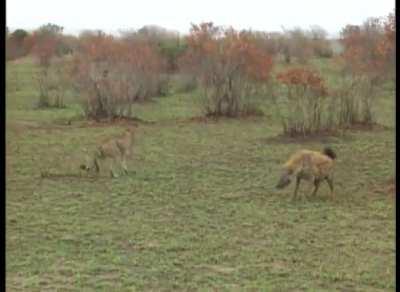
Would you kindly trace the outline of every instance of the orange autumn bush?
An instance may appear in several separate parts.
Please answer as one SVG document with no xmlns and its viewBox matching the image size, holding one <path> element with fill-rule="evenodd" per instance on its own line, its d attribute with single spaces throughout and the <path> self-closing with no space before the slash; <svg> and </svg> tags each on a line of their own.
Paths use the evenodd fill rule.
<svg viewBox="0 0 400 292">
<path fill-rule="evenodd" d="M 96 34 L 88 34 L 81 36 L 79 49 L 75 54 L 73 62 L 73 67 L 70 73 L 73 77 L 76 88 L 81 92 L 84 97 L 82 101 L 82 106 L 85 114 L 88 118 L 97 119 L 123 117 L 131 117 L 133 104 L 138 101 L 143 101 L 158 94 L 165 66 L 165 63 L 156 50 L 148 43 L 144 41 L 131 41 L 117 38 L 101 33 Z"/>
<path fill-rule="evenodd" d="M 259 47 L 251 33 L 244 31 L 239 32 L 231 28 L 227 29 L 215 26 L 211 23 L 202 23 L 198 25 L 193 25 L 186 40 L 188 47 L 185 53 L 180 60 L 180 66 L 182 71 L 195 77 L 202 89 L 200 94 L 205 115 L 234 117 L 242 115 L 253 114 L 259 111 L 256 104 L 257 97 L 259 97 L 265 83 L 268 82 L 273 63 L 270 55 Z"/>
<path fill-rule="evenodd" d="M 282 103 L 286 105 L 284 111 L 279 110 L 284 134 L 292 136 L 301 135 L 305 136 L 318 133 L 335 128 L 334 113 L 330 107 L 332 101 L 328 93 L 327 88 L 323 79 L 316 71 L 301 67 L 289 69 L 276 75 L 276 79 L 282 90 L 281 93 Z M 275 100 L 275 104 L 278 105 L 277 100 Z"/>
</svg>

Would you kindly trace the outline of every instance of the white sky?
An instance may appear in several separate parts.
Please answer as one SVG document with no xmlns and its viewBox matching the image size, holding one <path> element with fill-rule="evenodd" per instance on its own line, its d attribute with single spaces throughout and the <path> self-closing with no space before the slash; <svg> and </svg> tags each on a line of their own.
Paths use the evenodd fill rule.
<svg viewBox="0 0 400 292">
<path fill-rule="evenodd" d="M 384 16 L 393 11 L 395 4 L 395 0 L 257 0 L 145 0 L 138 1 L 118 0 L 6 0 L 6 24 L 11 29 L 20 28 L 31 30 L 49 22 L 63 26 L 66 33 L 77 33 L 83 29 L 99 29 L 109 32 L 116 32 L 120 29 L 138 29 L 145 25 L 157 25 L 184 33 L 189 31 L 190 23 L 199 23 L 203 21 L 211 21 L 218 25 L 231 25 L 237 29 L 252 29 L 268 31 L 281 31 L 281 26 L 287 28 L 300 27 L 306 29 L 316 24 L 324 28 L 331 34 L 336 34 L 347 24 L 361 24 L 366 18 Z"/>
</svg>

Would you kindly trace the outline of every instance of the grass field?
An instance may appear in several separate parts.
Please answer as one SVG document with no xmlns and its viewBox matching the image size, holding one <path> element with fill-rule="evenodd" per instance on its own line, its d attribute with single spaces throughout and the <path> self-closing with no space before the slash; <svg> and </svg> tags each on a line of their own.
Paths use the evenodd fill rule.
<svg viewBox="0 0 400 292">
<path fill-rule="evenodd" d="M 388 128 L 369 131 L 350 131 L 345 136 L 311 140 L 295 143 L 273 139 L 282 131 L 272 108 L 265 103 L 265 117 L 211 121 L 192 118 L 201 115 L 190 94 L 178 94 L 157 99 L 153 102 L 138 105 L 134 112 L 137 117 L 155 123 L 140 123 L 137 132 L 133 159 L 129 162 L 130 172 L 128 176 L 112 179 L 105 175 L 98 177 L 78 176 L 84 148 L 94 150 L 96 142 L 122 132 L 125 124 L 101 125 L 90 124 L 79 118 L 79 108 L 73 95 L 69 95 L 66 109 L 34 110 L 37 95 L 32 80 L 33 64 L 28 60 L 16 63 L 7 63 L 6 130 L 6 279 L 7 291 L 304 291 L 395 291 L 395 200 L 394 185 L 395 149 L 394 90 L 389 84 L 377 101 L 377 120 Z M 330 201 L 328 185 L 322 185 L 316 198 L 290 201 L 294 185 L 280 192 L 274 188 L 280 174 L 280 166 L 293 151 L 302 148 L 319 149 L 328 144 L 337 152 L 338 158 L 335 173 L 336 201 Z M 58 174 L 47 178 L 40 177 L 43 172 Z M 306 194 L 310 189 L 305 183 L 300 191 Z M 15 90 L 15 75 L 18 79 L 19 90 Z M 73 124 L 65 125 L 70 118 Z"/>
</svg>

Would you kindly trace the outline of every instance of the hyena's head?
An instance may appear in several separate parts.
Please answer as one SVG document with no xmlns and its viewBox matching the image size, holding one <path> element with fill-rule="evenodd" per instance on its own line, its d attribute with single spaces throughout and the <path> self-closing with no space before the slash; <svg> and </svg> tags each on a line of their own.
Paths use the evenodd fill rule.
<svg viewBox="0 0 400 292">
<path fill-rule="evenodd" d="M 79 168 L 84 171 L 89 172 L 87 173 L 95 171 L 98 172 L 95 164 L 94 163 L 90 163 L 88 164 L 80 164 Z"/>
<path fill-rule="evenodd" d="M 84 149 L 86 155 L 85 156 L 85 162 L 80 164 L 79 168 L 82 170 L 89 172 L 93 171 L 98 172 L 99 172 L 99 165 L 97 159 L 98 157 L 101 153 L 98 151 L 96 151 L 92 157 L 89 155 L 87 149 Z"/>
<path fill-rule="evenodd" d="M 90 166 L 88 169 L 88 171 L 96 171 L 94 172 L 98 173 L 100 172 L 100 168 L 97 157 L 94 157 Z"/>
<path fill-rule="evenodd" d="M 93 172 L 93 171 L 97 173 L 101 170 L 100 169 L 97 159 L 95 158 L 92 163 L 86 164 L 82 164 L 80 165 L 80 169 L 88 172 Z"/>
<path fill-rule="evenodd" d="M 79 166 L 81 170 L 89 171 L 90 169 L 90 167 L 85 164 L 82 164 Z"/>
<path fill-rule="evenodd" d="M 293 173 L 291 170 L 284 169 L 282 174 L 276 186 L 276 188 L 281 189 L 285 188 L 287 186 L 291 183 L 291 180 Z"/>
</svg>

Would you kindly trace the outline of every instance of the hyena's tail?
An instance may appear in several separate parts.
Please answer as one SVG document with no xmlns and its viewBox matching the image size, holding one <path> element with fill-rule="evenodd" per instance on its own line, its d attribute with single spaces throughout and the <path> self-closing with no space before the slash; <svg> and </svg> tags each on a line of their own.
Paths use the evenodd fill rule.
<svg viewBox="0 0 400 292">
<path fill-rule="evenodd" d="M 325 147 L 323 150 L 323 153 L 327 156 L 331 158 L 333 160 L 335 160 L 337 156 L 335 152 L 329 147 Z"/>
</svg>

